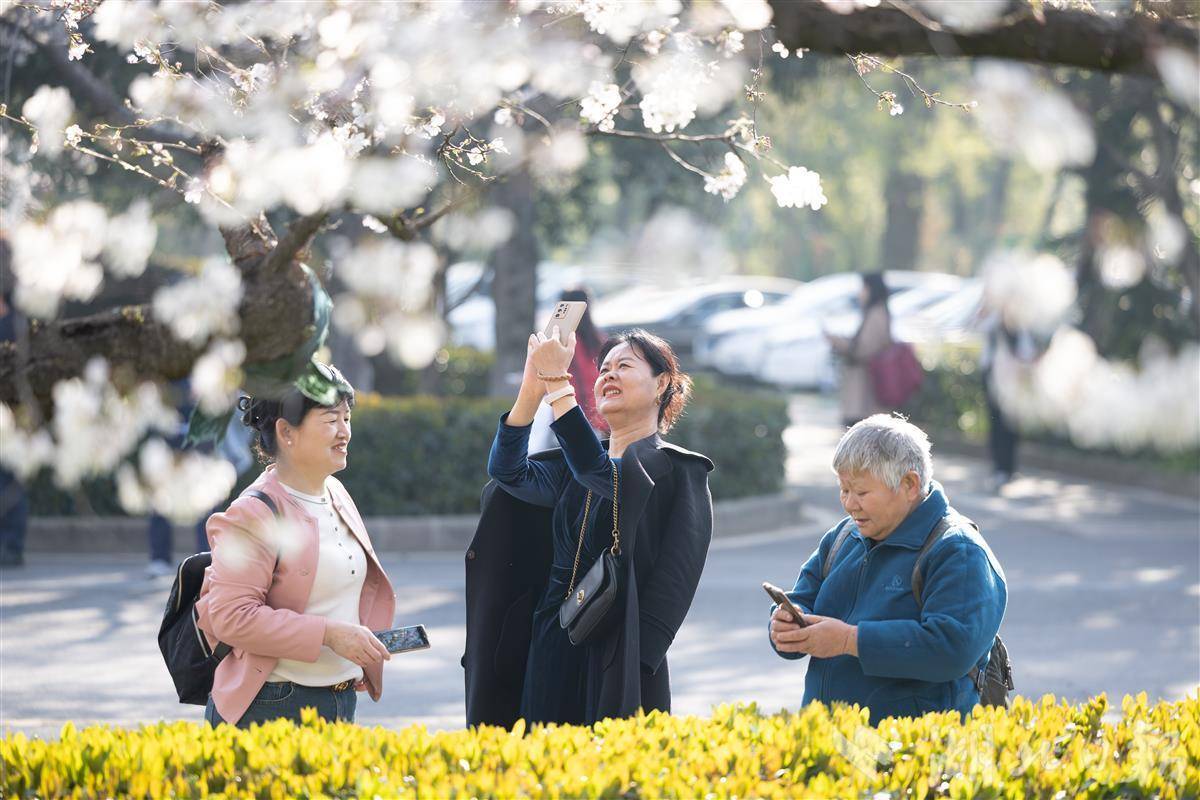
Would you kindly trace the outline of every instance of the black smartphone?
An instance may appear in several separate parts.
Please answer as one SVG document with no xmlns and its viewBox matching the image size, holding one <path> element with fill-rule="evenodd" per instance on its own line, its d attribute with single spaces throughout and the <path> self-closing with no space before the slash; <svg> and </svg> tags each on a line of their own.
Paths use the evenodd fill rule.
<svg viewBox="0 0 1200 800">
<path fill-rule="evenodd" d="M 788 598 L 782 589 L 768 582 L 761 584 L 766 592 L 776 604 L 784 608 L 790 615 L 793 619 L 795 623 L 802 627 L 806 627 L 807 623 L 804 621 L 800 611 Z"/>
<path fill-rule="evenodd" d="M 431 646 L 427 633 L 423 625 L 416 625 L 384 631 L 374 632 L 377 638 L 382 642 L 389 653 L 395 654 L 417 650 L 427 649 Z"/>
</svg>

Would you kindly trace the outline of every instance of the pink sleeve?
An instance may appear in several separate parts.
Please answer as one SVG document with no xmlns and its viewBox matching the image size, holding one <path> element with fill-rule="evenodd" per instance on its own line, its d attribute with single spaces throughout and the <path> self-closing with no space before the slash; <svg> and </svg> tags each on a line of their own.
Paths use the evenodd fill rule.
<svg viewBox="0 0 1200 800">
<path fill-rule="evenodd" d="M 263 516 L 252 513 L 236 501 L 227 512 L 211 515 L 206 527 L 212 553 L 212 564 L 206 577 L 206 590 L 197 603 L 201 628 L 216 640 L 257 655 L 308 662 L 314 662 L 319 657 L 325 634 L 326 622 L 324 617 L 268 607 L 265 602 L 275 568 L 278 548 L 264 534 L 275 521 L 265 510 Z"/>
</svg>

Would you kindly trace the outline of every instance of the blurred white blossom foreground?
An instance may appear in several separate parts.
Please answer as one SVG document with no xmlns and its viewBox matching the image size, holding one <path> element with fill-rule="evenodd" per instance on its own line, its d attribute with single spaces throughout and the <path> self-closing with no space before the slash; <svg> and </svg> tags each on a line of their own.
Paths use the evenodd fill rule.
<svg viewBox="0 0 1200 800">
<path fill-rule="evenodd" d="M 31 188 L 50 183 L 39 171 L 86 171 L 97 162 L 116 163 L 161 192 L 176 192 L 209 223 L 231 231 L 270 211 L 306 225 L 290 257 L 333 216 L 359 218 L 363 227 L 331 236 L 337 292 L 332 322 L 368 355 L 385 353 L 408 368 L 429 364 L 446 336 L 430 290 L 442 265 L 436 247 L 486 254 L 513 233 L 513 219 L 485 205 L 489 185 L 519 171 L 554 186 L 586 163 L 589 136 L 641 137 L 699 178 L 696 188 L 732 201 L 757 168 L 782 207 L 817 210 L 827 202 L 817 172 L 775 160 L 752 110 L 761 73 L 751 67 L 772 44 L 771 9 L 764 0 L 729 0 L 685 5 L 681 0 L 519 0 L 509 3 L 396 3 L 269 0 L 225 5 L 183 0 L 48 0 L 40 6 L 66 29 L 66 56 L 86 65 L 100 47 L 116 48 L 139 71 L 107 126 L 79 113 L 67 87 L 46 84 L 17 109 L 6 109 L 0 165 L 21 184 L 4 192 L 3 224 L 12 234 L 16 305 L 32 319 L 53 322 L 65 301 L 88 301 L 112 278 L 137 277 L 152 258 L 159 232 L 148 201 L 113 211 L 82 195 L 55 208 Z M 109 365 L 96 359 L 85 376 L 67 379 L 52 389 L 52 418 L 29 406 L 0 406 L 1 460 L 26 476 L 47 465 L 63 487 L 92 475 L 117 474 L 121 504 L 134 513 L 158 510 L 181 519 L 207 510 L 233 483 L 212 457 L 172 452 L 160 438 L 177 433 L 180 422 L 148 382 L 126 397 L 109 380 Z M 253 303 L 246 265 L 200 253 L 196 266 L 148 298 L 147 313 L 192 352 L 191 397 L 207 415 L 229 410 L 247 367 L 246 308 Z M 37 14 L 33 3 L 4 6 L 5 18 Z M 725 149 L 716 172 L 706 168 L 708 146 Z M 700 119 L 707 131 L 690 133 Z"/>
</svg>

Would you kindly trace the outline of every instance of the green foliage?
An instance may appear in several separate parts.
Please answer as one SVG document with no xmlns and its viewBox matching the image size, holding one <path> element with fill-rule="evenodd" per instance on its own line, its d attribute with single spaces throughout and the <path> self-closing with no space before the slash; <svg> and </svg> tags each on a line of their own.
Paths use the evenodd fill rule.
<svg viewBox="0 0 1200 800">
<path fill-rule="evenodd" d="M 353 435 L 348 469 L 339 474 L 364 516 L 376 516 L 472 513 L 477 510 L 480 492 L 487 480 L 486 461 L 500 415 L 512 406 L 509 398 L 463 397 L 389 397 L 359 394 L 353 416 Z M 714 498 L 723 499 L 770 493 L 782 488 L 786 453 L 781 436 L 787 424 L 786 401 L 778 395 L 741 392 L 703 383 L 695 399 L 667 439 L 711 457 L 718 466 L 710 480 Z M 88 481 L 71 495 L 56 488 L 45 473 L 31 486 L 32 513 L 46 515 L 88 513 L 122 515 L 111 478 Z M 462 360 L 464 381 L 486 380 L 476 376 L 488 359 Z M 236 492 L 254 479 L 257 468 L 241 479 Z"/>
<path fill-rule="evenodd" d="M 426 372 L 408 369 L 396 365 L 385 354 L 373 360 L 375 375 L 375 389 L 382 394 L 392 396 L 408 396 L 422 394 L 423 383 L 436 385 L 434 393 L 457 397 L 483 397 L 489 394 L 489 375 L 495 360 L 494 353 L 481 351 L 467 347 L 449 347 L 440 350 Z"/>
<path fill-rule="evenodd" d="M 354 431 L 348 468 L 338 475 L 365 516 L 468 513 L 477 510 L 480 492 L 487 480 L 486 469 L 488 451 L 500 415 L 512 405 L 507 399 L 410 397 L 395 398 L 364 395 L 356 404 L 353 421 Z"/>
<path fill-rule="evenodd" d="M 606 719 L 592 726 L 516 724 L 512 731 L 494 726 L 431 733 L 421 724 L 398 729 L 325 722 L 308 708 L 299 723 L 277 721 L 244 729 L 187 722 L 160 723 L 131 730 L 99 726 L 78 730 L 68 722 L 57 741 L 31 740 L 21 733 L 0 738 L 0 795 L 7 797 L 272 798 L 298 797 L 475 798 L 848 798 L 1115 798 L 1176 800 L 1200 795 L 1200 699 L 1148 704 L 1144 694 L 1125 698 L 1119 716 L 1105 722 L 1108 701 L 1103 695 L 1078 705 L 1016 698 L 1012 709 L 978 708 L 965 720 L 956 712 L 884 720 L 877 726 L 865 725 L 866 711 L 852 706 L 811 704 L 797 712 L 764 715 L 753 704 L 714 707 L 711 717 L 673 716 L 656 711 L 627 719 Z"/>
<path fill-rule="evenodd" d="M 735 389 L 698 379 L 693 402 L 666 438 L 679 445 L 706 455 L 714 461 L 716 468 L 710 476 L 710 486 L 715 498 L 724 499 L 771 493 L 781 490 L 785 479 L 786 449 L 782 435 L 788 424 L 787 400 L 782 394 Z"/>
<path fill-rule="evenodd" d="M 931 430 L 948 429 L 975 441 L 983 441 L 987 434 L 988 422 L 983 383 L 979 368 L 979 346 L 959 346 L 925 350 L 920 354 L 926 374 L 920 389 L 903 411 L 917 425 Z"/>
</svg>

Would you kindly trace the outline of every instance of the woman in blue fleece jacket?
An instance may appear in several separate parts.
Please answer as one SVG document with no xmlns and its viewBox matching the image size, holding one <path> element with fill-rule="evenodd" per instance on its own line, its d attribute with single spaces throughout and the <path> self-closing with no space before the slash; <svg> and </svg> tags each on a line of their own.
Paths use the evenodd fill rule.
<svg viewBox="0 0 1200 800">
<path fill-rule="evenodd" d="M 810 656 L 803 701 L 856 703 L 869 708 L 872 725 L 889 716 L 911 716 L 953 709 L 966 714 L 979 702 L 979 692 L 969 675 L 977 666 L 982 672 L 1005 612 L 1007 593 L 1003 570 L 977 529 L 953 510 L 940 484 L 933 480 L 929 440 L 923 431 L 903 419 L 880 414 L 871 416 L 850 428 L 837 447 L 833 463 L 847 517 L 824 535 L 817 549 L 804 564 L 789 598 L 805 614 L 806 628 L 795 624 L 782 609 L 772 608 L 769 638 L 778 655 L 792 660 Z M 920 603 L 911 583 L 917 556 L 944 517 L 947 521 L 921 561 Z"/>
</svg>

